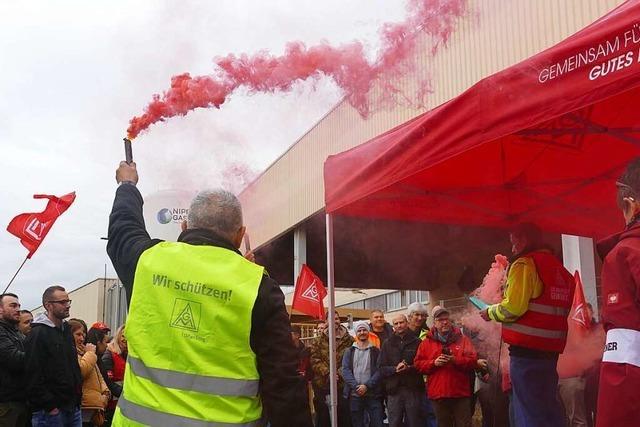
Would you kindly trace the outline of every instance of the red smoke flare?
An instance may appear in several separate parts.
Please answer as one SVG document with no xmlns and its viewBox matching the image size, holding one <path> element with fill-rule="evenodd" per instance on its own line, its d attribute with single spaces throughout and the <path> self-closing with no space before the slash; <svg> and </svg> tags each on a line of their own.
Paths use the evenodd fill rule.
<svg viewBox="0 0 640 427">
<path fill-rule="evenodd" d="M 254 92 L 288 92 L 294 83 L 312 78 L 317 79 L 324 75 L 332 77 L 345 93 L 349 102 L 364 117 L 368 116 L 370 108 L 367 96 L 375 80 L 381 81 L 382 92 L 380 102 L 393 102 L 401 91 L 391 81 L 414 70 L 414 64 L 417 33 L 422 32 L 431 36 L 433 55 L 441 44 L 446 43 L 457 21 L 466 11 L 467 0 L 409 0 L 407 6 L 408 18 L 402 23 L 384 24 L 380 31 L 381 47 L 376 61 L 372 64 L 367 61 L 363 45 L 357 41 L 336 48 L 325 43 L 310 47 L 299 41 L 287 44 L 284 55 L 275 56 L 263 51 L 252 55 L 242 54 L 238 56 L 233 54 L 213 59 L 217 67 L 213 75 L 192 77 L 188 72 L 171 78 L 171 87 L 161 95 L 156 93 L 142 116 L 132 118 L 127 133 L 130 138 L 134 138 L 152 124 L 177 115 L 184 115 L 197 108 L 220 107 L 231 93 L 242 85 Z M 414 96 L 419 103 L 428 89 L 428 81 L 421 81 L 421 87 Z"/>
</svg>

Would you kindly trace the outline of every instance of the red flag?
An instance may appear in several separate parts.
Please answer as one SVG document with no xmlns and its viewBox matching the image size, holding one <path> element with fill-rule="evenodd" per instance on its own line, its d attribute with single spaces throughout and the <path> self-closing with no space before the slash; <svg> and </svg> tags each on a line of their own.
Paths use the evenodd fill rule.
<svg viewBox="0 0 640 427">
<path fill-rule="evenodd" d="M 300 274 L 296 282 L 292 304 L 292 308 L 318 319 L 324 319 L 324 311 L 323 300 L 327 292 L 322 282 L 305 263 L 302 267 Z"/>
<path fill-rule="evenodd" d="M 583 287 L 579 273 L 577 270 L 574 275 L 576 284 L 572 306 L 572 312 L 571 319 L 584 329 L 589 330 L 591 327 L 591 317 L 587 310 L 587 303 L 584 296 Z"/>
<path fill-rule="evenodd" d="M 23 213 L 13 218 L 7 227 L 7 231 L 19 238 L 21 242 L 29 251 L 27 258 L 31 258 L 40 245 L 58 217 L 68 209 L 75 199 L 75 191 L 59 198 L 55 196 L 38 194 L 33 196 L 36 199 L 47 199 L 49 200 L 44 211 L 37 213 Z"/>
</svg>

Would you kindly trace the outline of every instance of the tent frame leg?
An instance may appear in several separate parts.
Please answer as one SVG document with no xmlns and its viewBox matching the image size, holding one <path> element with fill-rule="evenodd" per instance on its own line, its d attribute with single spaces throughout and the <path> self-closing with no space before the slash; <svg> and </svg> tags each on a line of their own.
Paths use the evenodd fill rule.
<svg viewBox="0 0 640 427">
<path fill-rule="evenodd" d="M 331 425 L 334 427 L 338 427 L 337 420 L 337 377 L 336 354 L 336 333 L 334 317 L 336 312 L 335 307 L 335 294 L 334 271 L 333 219 L 330 214 L 326 214 L 326 232 L 327 254 L 327 275 L 329 303 L 327 319 L 327 326 L 329 334 L 329 365 L 330 371 L 329 375 L 330 393 L 330 402 L 329 406 Z"/>
</svg>

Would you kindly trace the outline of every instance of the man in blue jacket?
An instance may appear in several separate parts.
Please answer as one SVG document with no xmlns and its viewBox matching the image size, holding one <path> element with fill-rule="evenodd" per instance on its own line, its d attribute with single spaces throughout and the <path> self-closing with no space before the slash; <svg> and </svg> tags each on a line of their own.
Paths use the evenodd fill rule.
<svg viewBox="0 0 640 427">
<path fill-rule="evenodd" d="M 352 346 L 345 351 L 342 362 L 342 374 L 345 382 L 344 391 L 345 398 L 349 400 L 352 423 L 352 427 L 365 427 L 365 411 L 369 414 L 369 427 L 383 427 L 383 412 L 381 400 L 382 393 L 381 386 L 381 375 L 378 369 L 378 361 L 380 350 L 369 342 L 369 325 L 365 322 L 360 322 L 355 326 L 356 340 Z"/>
</svg>

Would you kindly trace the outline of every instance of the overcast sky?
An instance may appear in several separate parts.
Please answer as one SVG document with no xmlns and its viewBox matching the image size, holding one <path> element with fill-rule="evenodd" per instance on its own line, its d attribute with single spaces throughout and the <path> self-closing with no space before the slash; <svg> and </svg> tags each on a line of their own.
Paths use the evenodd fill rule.
<svg viewBox="0 0 640 427">
<path fill-rule="evenodd" d="M 361 39 L 373 53 L 377 47 L 377 30 L 383 22 L 403 20 L 403 2 L 386 0 L 325 0 L 321 2 L 233 0 L 208 1 L 113 1 L 109 2 L 65 1 L 0 2 L 0 140 L 2 149 L 0 166 L 3 190 L 0 194 L 0 224 L 4 228 L 17 213 L 41 211 L 46 203 L 31 199 L 34 192 L 61 195 L 76 190 L 77 201 L 57 222 L 36 254 L 29 260 L 12 286 L 26 308 L 38 306 L 43 289 L 52 284 L 61 284 L 71 290 L 102 276 L 107 263 L 107 276 L 115 276 L 100 238 L 106 235 L 108 217 L 115 189 L 114 170 L 123 156 L 122 141 L 130 117 L 140 114 L 152 95 L 167 88 L 171 76 L 178 73 L 207 74 L 212 70 L 212 57 L 233 53 L 251 53 L 262 49 L 281 54 L 286 41 L 301 40 L 310 45 L 325 39 L 334 44 Z M 235 95 L 219 110 L 202 110 L 154 126 L 134 142 L 134 152 L 141 178 L 139 188 L 144 195 L 171 188 L 196 189 L 220 184 L 220 173 L 229 162 L 245 161 L 258 172 L 265 168 L 317 121 L 341 98 L 332 82 L 323 81 L 314 88 L 303 84 L 287 95 Z M 18 239 L 6 232 L 0 232 L 0 282 L 3 288 L 27 254 Z"/>
</svg>

